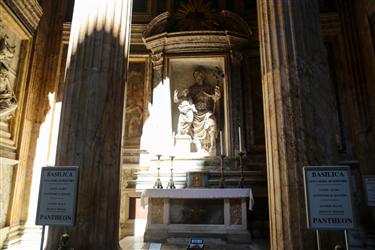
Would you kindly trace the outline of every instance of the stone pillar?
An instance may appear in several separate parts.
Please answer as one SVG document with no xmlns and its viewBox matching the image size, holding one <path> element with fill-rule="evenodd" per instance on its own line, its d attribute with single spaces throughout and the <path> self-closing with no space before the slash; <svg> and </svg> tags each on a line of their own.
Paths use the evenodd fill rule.
<svg viewBox="0 0 375 250">
<path fill-rule="evenodd" d="M 350 115 L 350 123 L 352 131 L 351 139 L 353 143 L 354 153 L 354 157 L 360 161 L 360 166 L 362 174 L 374 174 L 373 163 L 375 160 L 374 149 L 375 151 L 375 130 L 373 129 L 375 121 L 375 103 L 374 99 L 375 95 L 375 89 L 372 83 L 375 81 L 375 73 L 373 69 L 375 64 L 374 54 L 374 50 L 371 43 L 371 33 L 367 21 L 362 20 L 366 10 L 362 8 L 361 15 L 356 15 L 356 10 L 362 6 L 362 1 L 353 1 L 337 0 L 337 6 L 340 18 L 341 27 L 345 49 L 345 70 L 347 73 L 346 77 L 347 81 L 346 88 L 347 98 L 349 102 L 348 112 Z"/>
<path fill-rule="evenodd" d="M 112 249 L 117 249 L 119 238 L 120 181 L 121 146 L 125 85 L 130 37 L 131 11 L 132 1 L 76 0 L 75 4 L 68 55 L 65 91 L 64 95 L 56 160 L 56 166 L 80 166 L 80 179 L 77 206 L 76 226 L 64 228 L 58 227 L 50 227 L 47 245 L 47 249 L 57 249 L 59 237 L 65 232 L 70 235 L 69 246 L 79 250 Z"/>
<path fill-rule="evenodd" d="M 323 165 L 335 163 L 336 157 L 336 149 L 332 119 L 333 115 L 330 84 L 319 21 L 319 9 L 317 0 L 287 0 L 283 1 L 275 0 L 258 0 L 258 17 L 264 108 L 267 163 L 270 229 L 270 249 L 312 249 L 316 248 L 315 232 L 307 230 L 302 167 L 306 165 Z"/>
</svg>

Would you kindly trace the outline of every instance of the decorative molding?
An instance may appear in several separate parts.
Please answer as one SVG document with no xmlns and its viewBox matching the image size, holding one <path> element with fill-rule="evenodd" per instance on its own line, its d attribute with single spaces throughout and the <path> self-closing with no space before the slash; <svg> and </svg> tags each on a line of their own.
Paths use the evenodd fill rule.
<svg viewBox="0 0 375 250">
<path fill-rule="evenodd" d="M 168 12 L 165 12 L 157 16 L 147 25 L 143 34 L 143 38 L 147 38 L 155 36 L 168 32 L 168 33 L 187 32 L 217 31 L 221 31 L 237 33 L 244 37 L 249 38 L 253 35 L 253 33 L 250 27 L 245 20 L 235 13 L 227 10 L 223 10 L 215 15 L 215 19 L 217 23 L 214 28 L 208 24 L 208 28 L 204 28 L 204 24 L 202 27 L 196 27 L 192 24 L 193 27 L 189 27 L 188 24 L 181 25 L 178 21 L 175 21 L 176 17 L 172 14 Z M 209 23 L 213 21 L 209 17 L 208 16 L 206 21 Z M 184 20 L 188 18 L 186 16 Z"/>
<path fill-rule="evenodd" d="M 20 20 L 31 33 L 35 32 L 38 26 L 41 17 L 43 13 L 42 7 L 40 5 L 37 0 L 4 0 L 4 1 Z"/>
<path fill-rule="evenodd" d="M 155 35 L 166 31 L 168 19 L 170 17 L 170 13 L 168 12 L 164 12 L 157 16 L 148 23 L 150 24 L 147 25 L 143 34 L 143 37 L 147 37 Z"/>
<path fill-rule="evenodd" d="M 239 49 L 247 45 L 248 38 L 240 34 L 228 31 L 189 31 L 185 32 L 164 33 L 143 39 L 147 49 L 151 50 L 153 54 L 162 52 L 169 53 L 179 53 L 192 52 L 196 53 L 201 52 L 210 52 L 227 51 L 233 48 Z"/>
</svg>

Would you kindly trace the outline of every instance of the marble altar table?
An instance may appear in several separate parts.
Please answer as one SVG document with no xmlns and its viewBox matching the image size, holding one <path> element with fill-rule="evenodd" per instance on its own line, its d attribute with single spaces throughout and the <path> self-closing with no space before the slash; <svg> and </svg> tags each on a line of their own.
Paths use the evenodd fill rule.
<svg viewBox="0 0 375 250">
<path fill-rule="evenodd" d="M 210 238 L 220 238 L 230 242 L 246 243 L 251 241 L 251 237 L 247 229 L 247 209 L 251 210 L 254 203 L 252 190 L 248 188 L 229 188 L 225 189 L 207 188 L 198 189 L 193 187 L 192 189 L 147 189 L 142 192 L 141 201 L 143 207 L 148 201 L 148 216 L 146 230 L 144 236 L 144 241 L 161 242 L 166 242 L 168 238 L 189 238 L 193 237 Z M 249 204 L 247 207 L 247 199 Z"/>
</svg>

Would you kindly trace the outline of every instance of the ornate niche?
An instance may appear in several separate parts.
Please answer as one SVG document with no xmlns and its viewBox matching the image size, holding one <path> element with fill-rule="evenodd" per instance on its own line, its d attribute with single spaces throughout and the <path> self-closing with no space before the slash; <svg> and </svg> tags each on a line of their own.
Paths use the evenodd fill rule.
<svg viewBox="0 0 375 250">
<path fill-rule="evenodd" d="M 176 147 L 189 147 L 186 142 L 184 146 L 179 141 L 186 133 L 192 142 L 189 153 L 203 153 L 204 156 L 215 157 L 219 155 L 221 151 L 219 131 L 223 131 L 223 153 L 230 155 L 234 152 L 233 141 L 234 130 L 230 121 L 235 117 L 240 117 L 237 105 L 230 105 L 238 99 L 241 91 L 232 87 L 239 84 L 240 79 L 234 76 L 240 66 L 237 56 L 247 45 L 252 33 L 246 22 L 241 17 L 234 13 L 226 10 L 218 11 L 211 8 L 209 4 L 204 1 L 196 0 L 181 6 L 175 13 L 165 12 L 153 19 L 147 26 L 143 34 L 143 40 L 147 49 L 151 51 L 151 58 L 157 58 L 153 62 L 152 80 L 153 96 L 152 101 L 158 102 L 156 89 L 165 89 L 164 97 L 168 97 L 169 103 L 163 106 L 163 110 L 170 109 L 170 117 L 165 116 L 169 124 L 159 126 L 159 133 L 170 138 L 173 131 L 176 135 Z M 199 98 L 193 93 L 199 91 L 193 86 L 197 84 L 196 76 L 198 70 L 204 74 L 204 90 L 206 96 L 211 96 L 214 104 L 210 101 L 204 104 L 211 113 L 202 119 L 209 119 L 213 117 L 214 122 L 209 121 L 204 124 L 194 124 L 196 120 L 196 114 L 200 112 L 201 103 L 197 103 Z M 205 126 L 216 122 L 213 136 L 201 140 L 197 135 L 201 133 L 195 129 L 199 126 Z M 184 97 L 186 104 L 183 108 L 191 110 L 192 114 L 181 118 L 182 114 L 182 108 L 181 104 Z M 189 123 L 183 131 L 180 121 L 184 119 L 188 121 L 192 120 L 193 128 L 189 131 Z M 211 133 L 208 128 L 206 135 Z M 194 105 L 190 108 L 189 103 Z M 167 143 L 163 147 L 168 147 Z"/>
</svg>

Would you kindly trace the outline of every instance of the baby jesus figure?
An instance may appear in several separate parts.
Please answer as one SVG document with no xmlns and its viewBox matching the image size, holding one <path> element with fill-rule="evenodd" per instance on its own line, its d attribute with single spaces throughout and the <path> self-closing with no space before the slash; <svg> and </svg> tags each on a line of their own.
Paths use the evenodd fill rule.
<svg viewBox="0 0 375 250">
<path fill-rule="evenodd" d="M 174 91 L 174 103 L 179 103 L 178 108 L 180 112 L 180 114 L 178 120 L 177 135 L 187 135 L 191 136 L 191 125 L 193 121 L 194 115 L 197 111 L 191 97 L 188 95 L 189 91 L 188 89 L 184 89 L 181 93 L 181 95 L 179 95 L 177 90 Z"/>
</svg>

